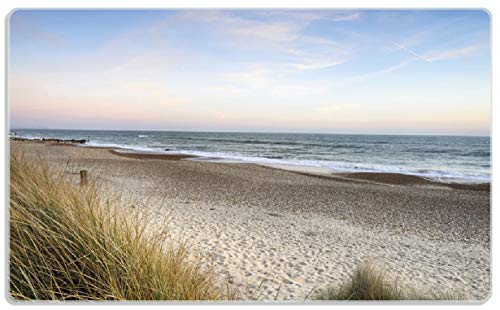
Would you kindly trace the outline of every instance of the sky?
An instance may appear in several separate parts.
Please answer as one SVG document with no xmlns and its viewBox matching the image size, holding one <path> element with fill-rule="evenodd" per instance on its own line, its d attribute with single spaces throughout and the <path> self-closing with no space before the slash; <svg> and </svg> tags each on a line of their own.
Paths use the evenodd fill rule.
<svg viewBox="0 0 500 310">
<path fill-rule="evenodd" d="M 411 134 L 490 135 L 491 80 L 490 17 L 485 11 L 477 10 L 380 10 L 102 10 L 16 10 L 9 17 L 8 93 L 11 128 L 234 131 Z"/>
</svg>

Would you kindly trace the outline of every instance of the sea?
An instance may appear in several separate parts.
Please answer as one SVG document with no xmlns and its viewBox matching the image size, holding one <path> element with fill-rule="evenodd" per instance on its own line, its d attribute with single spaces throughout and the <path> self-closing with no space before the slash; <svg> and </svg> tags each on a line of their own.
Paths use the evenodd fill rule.
<svg viewBox="0 0 500 310">
<path fill-rule="evenodd" d="M 293 167 L 318 168 L 333 172 L 380 172 L 397 173 L 420 176 L 432 180 L 444 182 L 475 183 L 491 182 L 491 168 L 490 137 L 467 136 L 384 135 L 272 133 L 218 132 L 152 131 L 67 130 L 66 130 L 11 129 L 11 135 L 33 139 L 49 138 L 70 139 L 88 139 L 84 146 L 116 148 L 126 152 L 145 152 L 175 154 L 187 154 L 199 156 L 195 160 L 253 163 Z"/>
</svg>

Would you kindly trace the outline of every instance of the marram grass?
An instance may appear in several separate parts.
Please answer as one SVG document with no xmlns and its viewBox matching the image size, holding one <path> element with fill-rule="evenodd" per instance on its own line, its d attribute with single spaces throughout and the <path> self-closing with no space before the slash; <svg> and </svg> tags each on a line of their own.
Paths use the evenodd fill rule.
<svg viewBox="0 0 500 310">
<path fill-rule="evenodd" d="M 182 244 L 174 246 L 168 240 L 168 232 L 152 233 L 147 228 L 147 215 L 117 207 L 102 198 L 92 184 L 83 188 L 70 183 L 62 173 L 53 172 L 42 160 L 35 160 L 22 156 L 10 155 L 10 293 L 12 298 L 20 300 L 213 300 L 229 298 L 217 289 L 210 268 L 204 268 L 200 262 L 189 260 L 186 246 Z"/>
<path fill-rule="evenodd" d="M 319 300 L 359 300 L 373 301 L 422 300 L 466 300 L 467 296 L 463 293 L 451 292 L 424 292 L 420 290 L 408 288 L 403 288 L 396 283 L 388 280 L 386 273 L 372 263 L 365 263 L 356 268 L 350 278 L 346 280 L 343 284 L 338 287 L 329 287 L 325 289 L 315 297 Z"/>
</svg>

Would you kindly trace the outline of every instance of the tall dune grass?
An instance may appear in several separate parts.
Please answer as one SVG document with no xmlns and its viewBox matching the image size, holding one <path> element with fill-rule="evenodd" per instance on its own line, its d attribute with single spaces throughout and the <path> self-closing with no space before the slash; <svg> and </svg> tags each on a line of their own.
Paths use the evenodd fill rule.
<svg viewBox="0 0 500 310">
<path fill-rule="evenodd" d="M 201 263 L 189 260 L 186 246 L 182 244 L 175 246 L 167 242 L 168 232 L 152 233 L 147 229 L 147 216 L 137 211 L 124 210 L 101 198 L 93 184 L 82 188 L 70 183 L 64 175 L 48 168 L 41 160 L 35 160 L 19 155 L 11 155 L 10 166 L 10 294 L 14 299 L 23 300 L 212 300 L 227 298 L 215 286 L 212 272 L 203 267 Z"/>
<path fill-rule="evenodd" d="M 364 300 L 373 301 L 377 300 L 381 301 L 386 300 L 464 300 L 468 298 L 464 293 L 454 292 L 425 292 L 417 289 L 403 288 L 396 283 L 388 280 L 386 273 L 372 263 L 365 263 L 356 268 L 350 278 L 338 287 L 328 287 L 315 297 L 319 300 Z"/>
</svg>

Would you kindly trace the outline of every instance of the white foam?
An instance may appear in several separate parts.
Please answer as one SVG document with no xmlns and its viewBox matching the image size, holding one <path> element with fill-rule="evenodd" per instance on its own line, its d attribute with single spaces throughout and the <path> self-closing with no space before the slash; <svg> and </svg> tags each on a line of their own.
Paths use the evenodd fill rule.
<svg viewBox="0 0 500 310">
<path fill-rule="evenodd" d="M 428 179 L 442 182 L 471 183 L 482 183 L 490 181 L 490 175 L 468 175 L 461 173 L 452 171 L 430 170 L 426 170 L 426 172 L 415 171 L 407 168 L 376 165 L 371 165 L 355 163 L 339 162 L 328 161 L 271 159 L 269 158 L 244 156 L 237 154 L 233 154 L 214 152 L 186 151 L 172 151 L 172 153 L 178 153 L 190 155 L 200 156 L 201 158 L 188 159 L 191 160 L 201 160 L 206 161 L 252 163 L 260 164 L 288 170 L 318 173 L 322 174 L 344 172 L 395 173 L 419 176 Z"/>
<path fill-rule="evenodd" d="M 155 153 L 166 153 L 160 148 L 153 148 L 136 145 L 130 145 L 111 143 L 102 143 L 88 142 L 80 146 L 85 147 L 92 147 L 111 148 L 119 150 L 134 151 L 138 152 Z"/>
<path fill-rule="evenodd" d="M 212 152 L 189 150 L 171 150 L 165 151 L 165 147 L 148 147 L 141 145 L 95 142 L 87 142 L 81 146 L 85 146 L 109 148 L 130 152 L 150 153 L 173 154 L 182 154 L 198 156 L 199 158 L 187 159 L 197 161 L 211 161 L 233 163 L 252 163 L 271 166 L 283 169 L 324 174 L 343 172 L 373 172 L 398 173 L 423 177 L 432 180 L 443 182 L 472 183 L 479 183 L 490 182 L 490 175 L 484 174 L 467 174 L 454 171 L 447 171 L 427 169 L 425 170 L 407 167 L 403 167 L 358 163 L 312 160 L 290 159 L 275 159 L 263 157 L 247 156 L 236 153 L 220 152 Z M 17 137 L 32 139 L 42 139 L 42 137 L 37 135 L 18 135 Z M 138 135 L 139 137 L 148 135 Z"/>
</svg>

